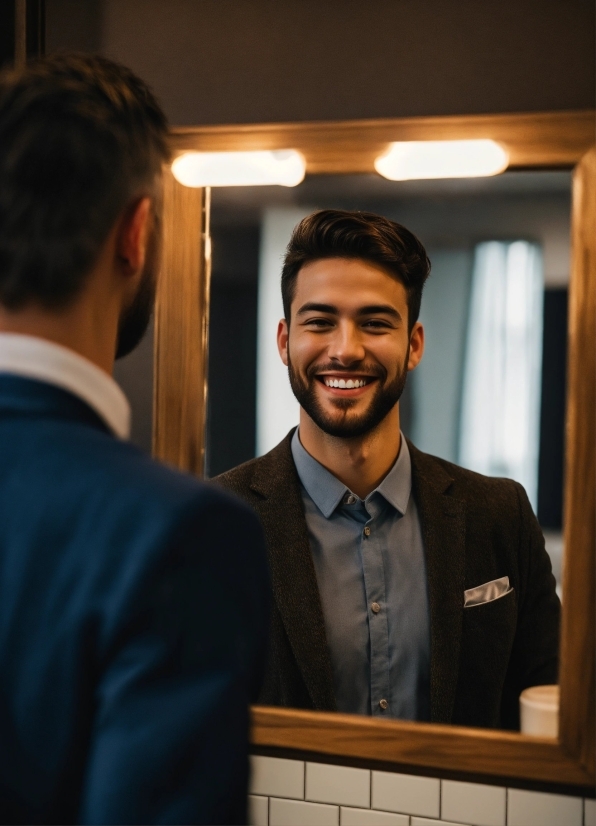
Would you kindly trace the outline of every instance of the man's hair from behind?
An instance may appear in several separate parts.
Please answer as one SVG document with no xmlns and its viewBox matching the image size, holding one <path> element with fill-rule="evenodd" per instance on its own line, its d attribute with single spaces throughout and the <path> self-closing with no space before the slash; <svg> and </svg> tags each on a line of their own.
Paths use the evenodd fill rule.
<svg viewBox="0 0 596 826">
<path fill-rule="evenodd" d="M 148 87 L 130 70 L 102 56 L 63 54 L 40 59 L 19 70 L 0 73 L 0 304 L 13 312 L 32 302 L 52 311 L 66 307 L 80 292 L 110 230 L 120 213 L 137 197 L 156 195 L 156 182 L 163 163 L 169 159 L 166 117 Z"/>
<path fill-rule="evenodd" d="M 298 273 L 302 267 L 311 262 L 326 258 L 359 259 L 379 266 L 405 286 L 407 292 L 408 312 L 408 328 L 412 329 L 419 316 L 423 286 L 430 272 L 430 261 L 423 246 L 414 234 L 401 225 L 377 214 L 366 212 L 338 210 L 320 210 L 305 217 L 295 228 L 285 254 L 281 280 L 282 298 L 286 322 L 290 323 L 291 305 L 295 292 Z"/>
</svg>

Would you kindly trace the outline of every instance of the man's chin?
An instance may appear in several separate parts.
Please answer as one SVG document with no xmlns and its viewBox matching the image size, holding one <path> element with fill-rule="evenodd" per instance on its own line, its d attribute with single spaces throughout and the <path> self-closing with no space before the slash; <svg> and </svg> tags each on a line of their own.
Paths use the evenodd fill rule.
<svg viewBox="0 0 596 826">
<path fill-rule="evenodd" d="M 375 428 L 367 418 L 359 417 L 325 418 L 318 417 L 313 419 L 316 425 L 327 435 L 335 438 L 347 440 L 360 438 L 371 432 Z"/>
<path fill-rule="evenodd" d="M 369 412 L 370 404 L 365 405 L 364 409 L 355 409 L 359 406 L 355 400 L 343 400 L 339 399 L 328 405 L 317 405 L 316 409 L 307 411 L 317 426 L 328 435 L 340 438 L 354 438 L 365 434 L 370 428 L 371 416 Z"/>
</svg>

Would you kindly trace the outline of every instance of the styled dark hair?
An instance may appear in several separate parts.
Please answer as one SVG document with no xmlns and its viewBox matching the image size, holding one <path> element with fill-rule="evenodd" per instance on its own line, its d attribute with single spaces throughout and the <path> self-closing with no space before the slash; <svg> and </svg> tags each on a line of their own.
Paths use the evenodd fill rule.
<svg viewBox="0 0 596 826">
<path fill-rule="evenodd" d="M 13 311 L 33 301 L 50 310 L 64 307 L 78 294 L 118 214 L 136 197 L 157 194 L 157 176 L 169 156 L 166 117 L 146 84 L 125 67 L 103 57 L 78 54 L 62 54 L 34 61 L 19 71 L 6 71 L 0 74 L 0 304 Z"/>
<path fill-rule="evenodd" d="M 408 312 L 408 325 L 411 330 L 419 315 L 423 286 L 430 272 L 430 261 L 423 246 L 414 234 L 401 225 L 377 214 L 367 212 L 336 210 L 321 210 L 308 215 L 295 227 L 286 251 L 282 270 L 281 287 L 285 319 L 290 323 L 290 308 L 295 293 L 297 273 L 307 263 L 325 258 L 335 257 L 364 260 L 378 265 L 404 284 L 407 292 Z"/>
</svg>

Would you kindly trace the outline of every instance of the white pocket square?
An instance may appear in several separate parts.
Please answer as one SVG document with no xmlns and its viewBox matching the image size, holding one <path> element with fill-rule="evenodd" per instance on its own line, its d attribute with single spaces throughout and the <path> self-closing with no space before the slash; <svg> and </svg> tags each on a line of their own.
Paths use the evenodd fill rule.
<svg viewBox="0 0 596 826">
<path fill-rule="evenodd" d="M 472 607 L 493 601 L 504 596 L 514 589 L 509 584 L 509 578 L 506 576 L 501 578 L 488 582 L 476 587 L 464 591 L 464 607 Z"/>
</svg>

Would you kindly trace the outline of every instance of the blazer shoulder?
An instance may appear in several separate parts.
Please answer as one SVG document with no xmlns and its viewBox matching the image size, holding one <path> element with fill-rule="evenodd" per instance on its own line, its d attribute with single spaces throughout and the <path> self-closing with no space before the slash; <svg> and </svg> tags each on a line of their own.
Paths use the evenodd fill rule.
<svg viewBox="0 0 596 826">
<path fill-rule="evenodd" d="M 212 478 L 211 482 L 224 489 L 235 491 L 249 489 L 251 481 L 265 462 L 266 456 L 251 459 L 227 471 Z"/>
<path fill-rule="evenodd" d="M 244 506 L 226 492 L 154 459 L 147 453 L 128 442 L 119 440 L 103 432 L 89 428 L 69 428 L 65 430 L 69 440 L 57 438 L 50 443 L 46 439 L 40 449 L 48 451 L 47 462 L 54 467 L 56 493 L 73 489 L 72 479 L 77 479 L 76 490 L 67 496 L 82 509 L 93 507 L 99 497 L 107 514 L 115 515 L 136 514 L 137 518 L 161 521 L 177 520 L 184 511 L 210 506 L 221 505 L 243 510 Z"/>
<path fill-rule="evenodd" d="M 294 432 L 294 428 L 278 445 L 266 454 L 246 462 L 212 479 L 215 484 L 245 499 L 253 500 L 255 496 L 266 497 L 274 490 L 290 488 L 294 489 L 299 484 L 291 450 L 291 440 Z"/>
<path fill-rule="evenodd" d="M 123 466 L 119 467 L 120 484 L 135 491 L 137 497 L 152 507 L 157 507 L 165 513 L 175 513 L 189 509 L 198 509 L 207 514 L 210 508 L 216 508 L 220 511 L 234 511 L 239 517 L 241 511 L 249 514 L 249 508 L 223 488 L 197 478 L 189 473 L 185 473 L 154 459 L 141 451 L 134 449 L 121 459 Z"/>
<path fill-rule="evenodd" d="M 526 505 L 530 507 L 525 490 L 521 484 L 509 478 L 488 476 L 468 469 L 439 457 L 421 451 L 409 442 L 414 475 L 429 482 L 441 484 L 445 491 L 455 496 L 460 495 L 464 498 L 475 499 L 481 502 L 489 501 L 495 505 L 504 500 L 510 505 L 514 502 L 519 502 L 522 507 Z"/>
</svg>

